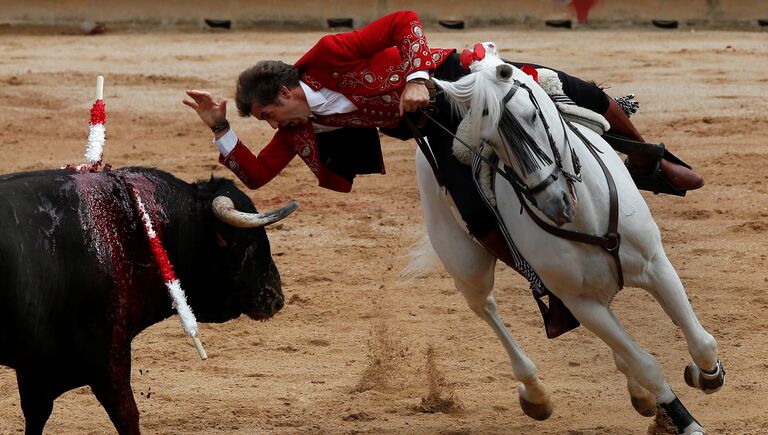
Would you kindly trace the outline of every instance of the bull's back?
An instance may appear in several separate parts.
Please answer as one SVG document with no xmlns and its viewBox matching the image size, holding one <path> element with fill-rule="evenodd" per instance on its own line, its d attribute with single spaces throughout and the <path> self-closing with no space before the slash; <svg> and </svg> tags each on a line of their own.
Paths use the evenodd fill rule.
<svg viewBox="0 0 768 435">
<path fill-rule="evenodd" d="M 87 346 L 87 342 L 103 340 L 106 331 L 100 330 L 99 325 L 105 325 L 109 302 L 107 279 L 93 255 L 98 246 L 88 246 L 88 223 L 82 221 L 82 191 L 78 189 L 72 172 L 63 170 L 13 174 L 0 177 L 0 363 L 12 366 L 21 361 L 55 356 L 67 349 L 75 352 Z"/>
</svg>

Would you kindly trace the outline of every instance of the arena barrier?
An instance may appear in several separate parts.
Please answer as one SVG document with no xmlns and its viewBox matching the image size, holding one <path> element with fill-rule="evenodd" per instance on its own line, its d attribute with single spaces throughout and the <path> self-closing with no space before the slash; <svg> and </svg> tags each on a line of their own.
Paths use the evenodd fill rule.
<svg viewBox="0 0 768 435">
<path fill-rule="evenodd" d="M 271 0 L 224 0 L 216 2 L 200 0 L 136 0 L 129 2 L 118 0 L 27 0 L 23 2 L 4 1 L 0 13 L 0 25 L 7 27 L 28 25 L 61 26 L 81 26 L 85 23 L 100 23 L 136 26 L 206 26 L 204 19 L 221 20 L 222 27 L 246 28 L 287 27 L 314 29 L 325 29 L 342 23 L 347 28 L 350 18 L 354 28 L 363 26 L 372 20 L 395 10 L 408 9 L 415 10 L 427 26 L 436 26 L 441 22 L 445 27 L 458 29 L 493 25 L 561 23 L 560 27 L 584 25 L 650 25 L 655 20 L 663 22 L 678 22 L 684 26 L 745 26 L 760 27 L 768 17 L 768 0 L 516 0 L 512 1 L 486 0 L 465 1 L 461 0 L 295 0 L 290 2 Z"/>
</svg>

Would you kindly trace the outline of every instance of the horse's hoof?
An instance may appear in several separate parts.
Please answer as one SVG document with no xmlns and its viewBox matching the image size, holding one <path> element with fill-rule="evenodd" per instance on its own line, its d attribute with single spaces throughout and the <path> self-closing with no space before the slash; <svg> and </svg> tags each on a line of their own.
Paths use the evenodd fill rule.
<svg viewBox="0 0 768 435">
<path fill-rule="evenodd" d="M 652 417 L 656 415 L 657 406 L 656 403 L 655 398 L 650 395 L 646 396 L 637 398 L 635 397 L 631 397 L 631 401 L 632 405 L 637 412 L 641 415 L 647 417 Z"/>
<path fill-rule="evenodd" d="M 716 366 L 716 369 L 714 373 L 710 374 L 700 369 L 696 364 L 692 363 L 686 366 L 684 373 L 684 378 L 687 385 L 701 390 L 707 394 L 711 394 L 720 390 L 724 384 L 725 372 L 724 368 L 718 359 Z"/>
<path fill-rule="evenodd" d="M 705 431 L 703 427 L 696 422 L 695 421 L 692 423 L 681 432 L 678 432 L 684 435 L 705 435 Z"/>
<path fill-rule="evenodd" d="M 519 400 L 521 408 L 526 415 L 536 420 L 542 421 L 548 419 L 552 414 L 553 410 L 553 406 L 551 401 L 543 404 L 536 404 L 528 401 L 520 395 Z"/>
</svg>

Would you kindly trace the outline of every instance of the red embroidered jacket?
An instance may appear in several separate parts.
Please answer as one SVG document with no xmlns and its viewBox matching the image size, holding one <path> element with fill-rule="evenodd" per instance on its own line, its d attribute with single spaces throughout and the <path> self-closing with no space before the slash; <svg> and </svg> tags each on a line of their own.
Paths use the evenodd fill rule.
<svg viewBox="0 0 768 435">
<path fill-rule="evenodd" d="M 399 11 L 383 17 L 358 30 L 347 33 L 325 36 L 295 64 L 302 74 L 301 80 L 315 91 L 323 87 L 342 93 L 359 109 L 347 114 L 326 117 L 322 124 L 341 127 L 393 127 L 399 123 L 399 101 L 408 75 L 418 71 L 433 70 L 444 61 L 453 50 L 443 49 L 430 49 L 417 15 L 410 11 Z M 320 186 L 342 192 L 350 192 L 352 181 L 327 168 L 321 161 L 311 121 L 294 129 L 279 129 L 266 147 L 255 157 L 240 140 L 228 156 L 220 156 L 220 161 L 234 172 L 249 188 L 256 189 L 270 181 L 297 155 L 304 161 L 317 178 Z M 381 173 L 385 173 L 381 164 Z"/>
</svg>

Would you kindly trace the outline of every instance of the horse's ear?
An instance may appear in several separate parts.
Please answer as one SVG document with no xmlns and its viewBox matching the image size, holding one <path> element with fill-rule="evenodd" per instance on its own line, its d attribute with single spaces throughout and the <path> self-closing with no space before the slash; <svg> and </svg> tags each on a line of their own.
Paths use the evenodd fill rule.
<svg viewBox="0 0 768 435">
<path fill-rule="evenodd" d="M 505 81 L 512 77 L 513 71 L 512 67 L 509 65 L 505 63 L 505 64 L 498 65 L 496 68 L 496 73 L 497 77 L 501 80 L 505 80 Z"/>
</svg>

